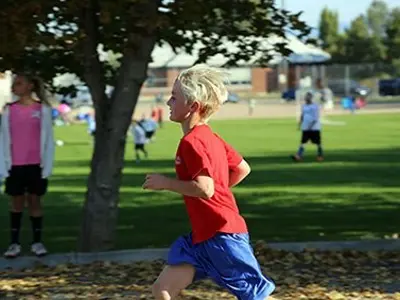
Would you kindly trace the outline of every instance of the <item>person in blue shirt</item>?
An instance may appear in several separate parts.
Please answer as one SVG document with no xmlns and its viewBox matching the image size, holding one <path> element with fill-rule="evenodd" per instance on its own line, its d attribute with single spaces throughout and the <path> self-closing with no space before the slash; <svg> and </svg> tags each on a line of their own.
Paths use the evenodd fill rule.
<svg viewBox="0 0 400 300">
<path fill-rule="evenodd" d="M 158 126 L 157 122 L 150 118 L 147 118 L 143 116 L 141 120 L 138 123 L 139 127 L 140 126 L 144 129 L 146 136 L 147 141 L 154 141 L 154 133 L 155 135 L 157 128 L 158 130 Z"/>
<path fill-rule="evenodd" d="M 88 113 L 85 117 L 88 127 L 88 133 L 92 136 L 94 137 L 95 135 L 96 129 L 96 125 L 95 118 L 93 114 L 94 113 Z"/>
</svg>

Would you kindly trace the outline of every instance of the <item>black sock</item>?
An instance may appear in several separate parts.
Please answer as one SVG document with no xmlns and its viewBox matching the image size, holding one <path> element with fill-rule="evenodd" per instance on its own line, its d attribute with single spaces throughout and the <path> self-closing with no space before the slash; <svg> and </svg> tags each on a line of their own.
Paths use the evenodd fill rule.
<svg viewBox="0 0 400 300">
<path fill-rule="evenodd" d="M 43 217 L 36 217 L 30 216 L 31 220 L 33 235 L 33 243 L 39 243 L 41 242 L 42 224 Z"/>
<path fill-rule="evenodd" d="M 22 212 L 10 212 L 10 217 L 11 237 L 11 243 L 14 244 L 19 244 L 19 235 L 21 226 Z"/>
<path fill-rule="evenodd" d="M 323 154 L 323 150 L 321 145 L 318 145 L 318 156 L 321 156 L 322 158 Z"/>
</svg>

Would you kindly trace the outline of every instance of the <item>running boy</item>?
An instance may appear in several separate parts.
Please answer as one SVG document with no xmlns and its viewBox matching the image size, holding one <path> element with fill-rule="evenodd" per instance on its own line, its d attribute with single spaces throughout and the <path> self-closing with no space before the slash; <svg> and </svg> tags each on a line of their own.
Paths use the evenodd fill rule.
<svg viewBox="0 0 400 300">
<path fill-rule="evenodd" d="M 305 96 L 305 103 L 302 107 L 301 117 L 299 124 L 299 128 L 302 132 L 301 143 L 298 150 L 296 154 L 291 156 L 294 161 L 302 161 L 305 148 L 304 150 L 304 145 L 309 141 L 316 145 L 318 150 L 317 159 L 319 161 L 323 161 L 323 151 L 321 143 L 321 134 L 320 109 L 319 105 L 313 102 L 313 92 L 307 92 Z"/>
<path fill-rule="evenodd" d="M 274 283 L 263 275 L 250 244 L 246 222 L 240 214 L 234 197 L 230 188 L 240 183 L 250 173 L 250 167 L 240 154 L 211 130 L 207 123 L 212 114 L 216 112 L 227 98 L 228 93 L 224 82 L 225 74 L 219 70 L 203 65 L 197 65 L 180 73 L 174 84 L 171 97 L 167 103 L 170 109 L 170 120 L 181 124 L 183 134 L 175 158 L 175 165 L 177 179 L 158 174 L 148 174 L 142 188 L 152 190 L 168 190 L 183 195 L 193 232 L 177 239 L 170 248 L 167 265 L 153 285 L 153 294 L 156 299 L 168 300 L 177 297 L 179 293 L 194 281 L 208 277 L 227 289 L 240 300 L 264 300 L 272 293 L 275 287 Z"/>
<path fill-rule="evenodd" d="M 52 173 L 54 154 L 54 147 L 52 113 L 52 108 L 46 99 L 44 87 L 39 79 L 26 74 L 21 74 L 16 76 L 12 86 L 13 93 L 17 96 L 18 100 L 5 106 L 3 114 L 0 135 L 0 176 L 5 179 L 5 192 L 11 197 L 10 228 L 11 239 L 10 244 L 4 255 L 9 258 L 13 258 L 19 255 L 21 251 L 19 237 L 22 215 L 26 203 L 27 204 L 31 220 L 33 237 L 31 251 L 39 257 L 48 253 L 42 242 L 42 228 L 43 212 L 40 198 L 47 192 L 48 178 Z"/>
</svg>

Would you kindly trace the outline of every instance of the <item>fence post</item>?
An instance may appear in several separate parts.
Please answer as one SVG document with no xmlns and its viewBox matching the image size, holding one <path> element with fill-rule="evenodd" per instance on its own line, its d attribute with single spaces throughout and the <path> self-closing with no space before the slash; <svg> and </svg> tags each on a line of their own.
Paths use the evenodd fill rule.
<svg viewBox="0 0 400 300">
<path fill-rule="evenodd" d="M 313 64 L 311 68 L 312 80 L 311 88 L 315 90 L 317 88 L 316 85 L 316 80 L 318 76 L 318 73 L 317 66 Z"/>
<path fill-rule="evenodd" d="M 325 65 L 321 64 L 323 65 L 320 65 L 320 76 L 321 82 L 324 86 L 327 85 L 326 78 L 326 69 Z"/>
</svg>

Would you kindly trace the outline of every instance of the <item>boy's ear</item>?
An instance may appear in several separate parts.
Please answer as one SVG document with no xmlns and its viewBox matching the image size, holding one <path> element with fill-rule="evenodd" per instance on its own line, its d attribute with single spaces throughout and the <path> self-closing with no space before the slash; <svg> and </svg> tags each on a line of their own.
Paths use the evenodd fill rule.
<svg viewBox="0 0 400 300">
<path fill-rule="evenodd" d="M 198 101 L 194 101 L 191 106 L 190 109 L 190 110 L 192 113 L 197 111 L 199 112 L 201 108 L 201 106 L 199 102 Z"/>
</svg>

